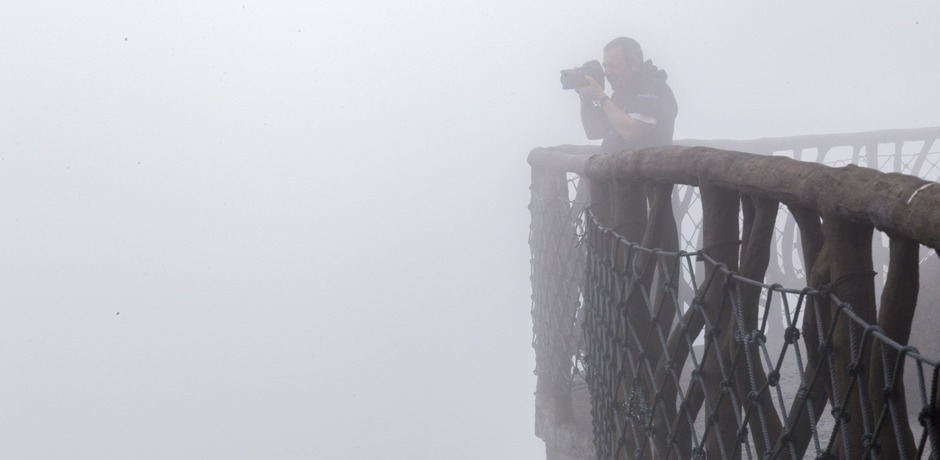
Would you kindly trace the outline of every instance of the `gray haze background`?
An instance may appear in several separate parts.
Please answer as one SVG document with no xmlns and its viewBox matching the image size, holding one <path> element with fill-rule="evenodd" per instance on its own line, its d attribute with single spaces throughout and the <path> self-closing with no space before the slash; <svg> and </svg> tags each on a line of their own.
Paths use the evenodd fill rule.
<svg viewBox="0 0 940 460">
<path fill-rule="evenodd" d="M 0 1 L 0 388 L 0 457 L 12 459 L 301 459 L 544 459 L 544 447 L 533 434 L 534 355 L 530 347 L 527 153 L 534 146 L 585 142 L 578 123 L 576 97 L 559 89 L 558 70 L 600 57 L 601 46 L 618 34 L 636 37 L 656 64 L 667 70 L 680 103 L 677 138 L 734 138 L 938 126 L 940 8 L 936 2 L 610 2 L 534 1 L 414 2 L 188 1 L 140 2 Z"/>
</svg>

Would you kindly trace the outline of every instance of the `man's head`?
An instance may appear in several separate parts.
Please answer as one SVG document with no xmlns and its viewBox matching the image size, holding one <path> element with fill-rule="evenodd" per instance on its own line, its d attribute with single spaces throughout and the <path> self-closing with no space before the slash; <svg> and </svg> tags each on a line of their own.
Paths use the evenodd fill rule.
<svg viewBox="0 0 940 460">
<path fill-rule="evenodd" d="M 603 65 L 605 70 L 605 75 L 611 86 L 615 91 L 626 88 L 633 79 L 638 74 L 643 62 L 643 54 L 640 45 L 635 40 L 625 37 L 618 37 L 613 40 L 604 47 Z"/>
</svg>

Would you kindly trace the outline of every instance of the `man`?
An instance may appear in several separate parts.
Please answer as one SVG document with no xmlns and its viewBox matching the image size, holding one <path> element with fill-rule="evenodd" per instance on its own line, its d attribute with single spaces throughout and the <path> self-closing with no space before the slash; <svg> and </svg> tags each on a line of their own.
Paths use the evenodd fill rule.
<svg viewBox="0 0 940 460">
<path fill-rule="evenodd" d="M 608 98 L 598 82 L 587 76 L 588 85 L 577 89 L 581 102 L 581 120 L 588 139 L 602 139 L 602 153 L 610 153 L 660 145 L 668 145 L 672 142 L 677 106 L 672 90 L 666 83 L 666 72 L 656 68 L 651 61 L 644 61 L 640 45 L 632 38 L 618 37 L 605 46 L 603 57 L 604 74 L 614 92 Z"/>
</svg>

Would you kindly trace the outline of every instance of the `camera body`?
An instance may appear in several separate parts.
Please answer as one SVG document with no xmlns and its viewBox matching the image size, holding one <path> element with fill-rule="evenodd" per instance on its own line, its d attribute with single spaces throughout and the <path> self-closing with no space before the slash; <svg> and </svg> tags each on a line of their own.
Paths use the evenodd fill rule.
<svg viewBox="0 0 940 460">
<path fill-rule="evenodd" d="M 561 76 L 560 80 L 562 85 L 562 89 L 568 90 L 588 86 L 588 80 L 584 77 L 589 76 L 600 84 L 602 90 L 605 85 L 604 69 L 598 60 L 592 60 L 577 68 L 561 70 Z"/>
</svg>

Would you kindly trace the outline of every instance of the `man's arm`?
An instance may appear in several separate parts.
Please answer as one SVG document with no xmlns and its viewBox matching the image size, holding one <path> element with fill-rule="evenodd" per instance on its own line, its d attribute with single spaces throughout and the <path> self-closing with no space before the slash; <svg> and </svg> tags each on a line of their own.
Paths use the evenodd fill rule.
<svg viewBox="0 0 940 460">
<path fill-rule="evenodd" d="M 594 101 L 604 94 L 599 84 L 590 77 L 587 77 L 589 86 L 574 89 L 580 97 L 580 115 L 583 128 L 588 139 L 594 140 L 603 138 L 608 133 L 610 126 L 606 117 L 603 111 L 594 105 Z"/>
<path fill-rule="evenodd" d="M 601 104 L 602 112 L 605 116 L 611 127 L 619 136 L 628 141 L 641 135 L 652 129 L 655 126 L 656 120 L 642 115 L 632 114 L 628 114 L 619 109 L 606 95 L 602 100 Z"/>
<path fill-rule="evenodd" d="M 619 109 L 603 91 L 599 84 L 590 77 L 586 77 L 590 85 L 578 89 L 578 93 L 581 98 L 581 119 L 588 139 L 596 139 L 603 138 L 611 128 L 621 137 L 627 141 L 643 134 L 655 126 L 656 120 L 642 115 L 628 114 Z M 600 109 L 594 106 L 593 101 L 600 101 Z"/>
<path fill-rule="evenodd" d="M 594 100 L 582 96 L 580 101 L 581 105 L 580 111 L 581 121 L 586 135 L 588 139 L 594 140 L 603 138 L 607 133 L 609 129 L 608 121 L 603 111 L 594 106 Z"/>
</svg>

